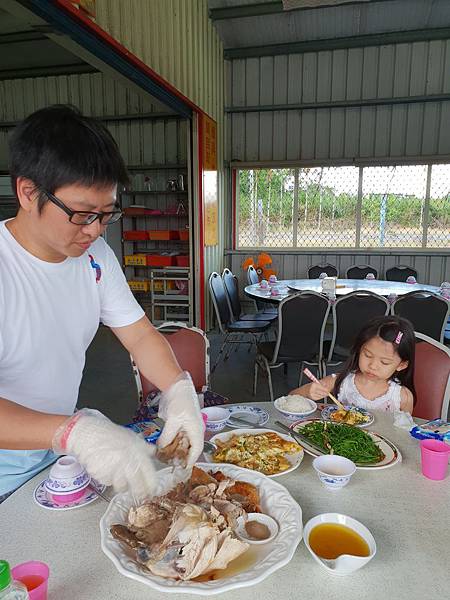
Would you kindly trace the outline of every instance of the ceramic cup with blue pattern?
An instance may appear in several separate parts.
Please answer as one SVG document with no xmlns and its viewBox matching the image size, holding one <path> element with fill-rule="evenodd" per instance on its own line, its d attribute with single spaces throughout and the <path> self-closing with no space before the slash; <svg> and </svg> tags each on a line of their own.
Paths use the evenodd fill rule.
<svg viewBox="0 0 450 600">
<path fill-rule="evenodd" d="M 354 462 L 344 457 L 336 455 L 323 455 L 314 459 L 312 464 L 322 484 L 329 489 L 339 489 L 347 485 L 356 470 L 356 466 Z"/>
</svg>

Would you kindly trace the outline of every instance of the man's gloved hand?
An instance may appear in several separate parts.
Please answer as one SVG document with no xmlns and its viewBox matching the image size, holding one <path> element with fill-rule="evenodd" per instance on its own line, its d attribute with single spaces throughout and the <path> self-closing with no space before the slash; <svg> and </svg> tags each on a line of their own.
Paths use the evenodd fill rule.
<svg viewBox="0 0 450 600">
<path fill-rule="evenodd" d="M 184 372 L 162 395 L 159 405 L 159 416 L 166 421 L 165 426 L 157 442 L 159 448 L 164 448 L 170 444 L 178 433 L 182 433 L 188 438 L 189 444 L 189 449 L 187 457 L 187 466 L 192 466 L 196 461 L 203 450 L 204 434 L 204 427 L 197 395 L 189 373 Z"/>
<path fill-rule="evenodd" d="M 155 453 L 155 447 L 147 443 L 131 430 L 115 424 L 99 411 L 88 409 L 82 409 L 67 420 L 56 432 L 52 441 L 53 449 L 56 453 L 74 455 L 91 476 L 101 483 L 107 485 L 112 485 L 118 491 L 128 490 L 134 495 L 135 499 L 142 499 L 153 495 L 157 478 L 152 458 Z"/>
</svg>

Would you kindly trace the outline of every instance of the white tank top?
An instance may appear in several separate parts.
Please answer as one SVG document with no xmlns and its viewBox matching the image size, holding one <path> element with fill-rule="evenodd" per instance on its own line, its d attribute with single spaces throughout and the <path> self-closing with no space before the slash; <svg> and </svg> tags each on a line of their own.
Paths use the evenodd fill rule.
<svg viewBox="0 0 450 600">
<path fill-rule="evenodd" d="M 338 399 L 345 404 L 351 405 L 370 410 L 378 410 L 388 412 L 400 411 L 401 395 L 401 391 L 402 385 L 390 379 L 388 389 L 386 393 L 372 400 L 369 400 L 362 396 L 355 384 L 355 373 L 349 373 L 344 379 L 339 389 Z"/>
</svg>

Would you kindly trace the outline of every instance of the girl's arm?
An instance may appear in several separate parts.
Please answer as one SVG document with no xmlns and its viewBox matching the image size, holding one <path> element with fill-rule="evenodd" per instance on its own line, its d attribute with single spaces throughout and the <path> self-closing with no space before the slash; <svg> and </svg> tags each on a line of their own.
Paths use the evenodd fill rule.
<svg viewBox="0 0 450 600">
<path fill-rule="evenodd" d="M 401 400 L 400 405 L 400 410 L 412 414 L 413 408 L 413 395 L 411 391 L 402 385 L 400 393 Z"/>
<path fill-rule="evenodd" d="M 316 401 L 320 400 L 326 397 L 332 390 L 334 386 L 335 382 L 335 376 L 331 375 L 319 380 L 319 383 L 312 383 L 306 384 L 289 392 L 289 395 L 301 395 Z"/>
</svg>

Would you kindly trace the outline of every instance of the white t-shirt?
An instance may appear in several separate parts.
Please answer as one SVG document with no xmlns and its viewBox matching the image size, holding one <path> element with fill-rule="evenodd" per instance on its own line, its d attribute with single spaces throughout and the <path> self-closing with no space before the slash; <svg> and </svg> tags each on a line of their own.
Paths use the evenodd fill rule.
<svg viewBox="0 0 450 600">
<path fill-rule="evenodd" d="M 60 263 L 49 263 L 34 257 L 19 244 L 7 229 L 3 220 L 0 224 L 0 397 L 39 411 L 57 414 L 71 414 L 75 408 L 85 360 L 85 353 L 98 328 L 99 322 L 111 327 L 126 326 L 139 320 L 144 314 L 131 292 L 115 255 L 102 238 L 98 238 L 82 257 L 69 257 Z M 6 482 L 7 472 L 5 453 L 13 455 L 16 451 L 0 451 L 0 494 L 15 488 Z M 24 452 L 19 450 L 20 462 L 18 470 L 23 471 Z"/>
</svg>

